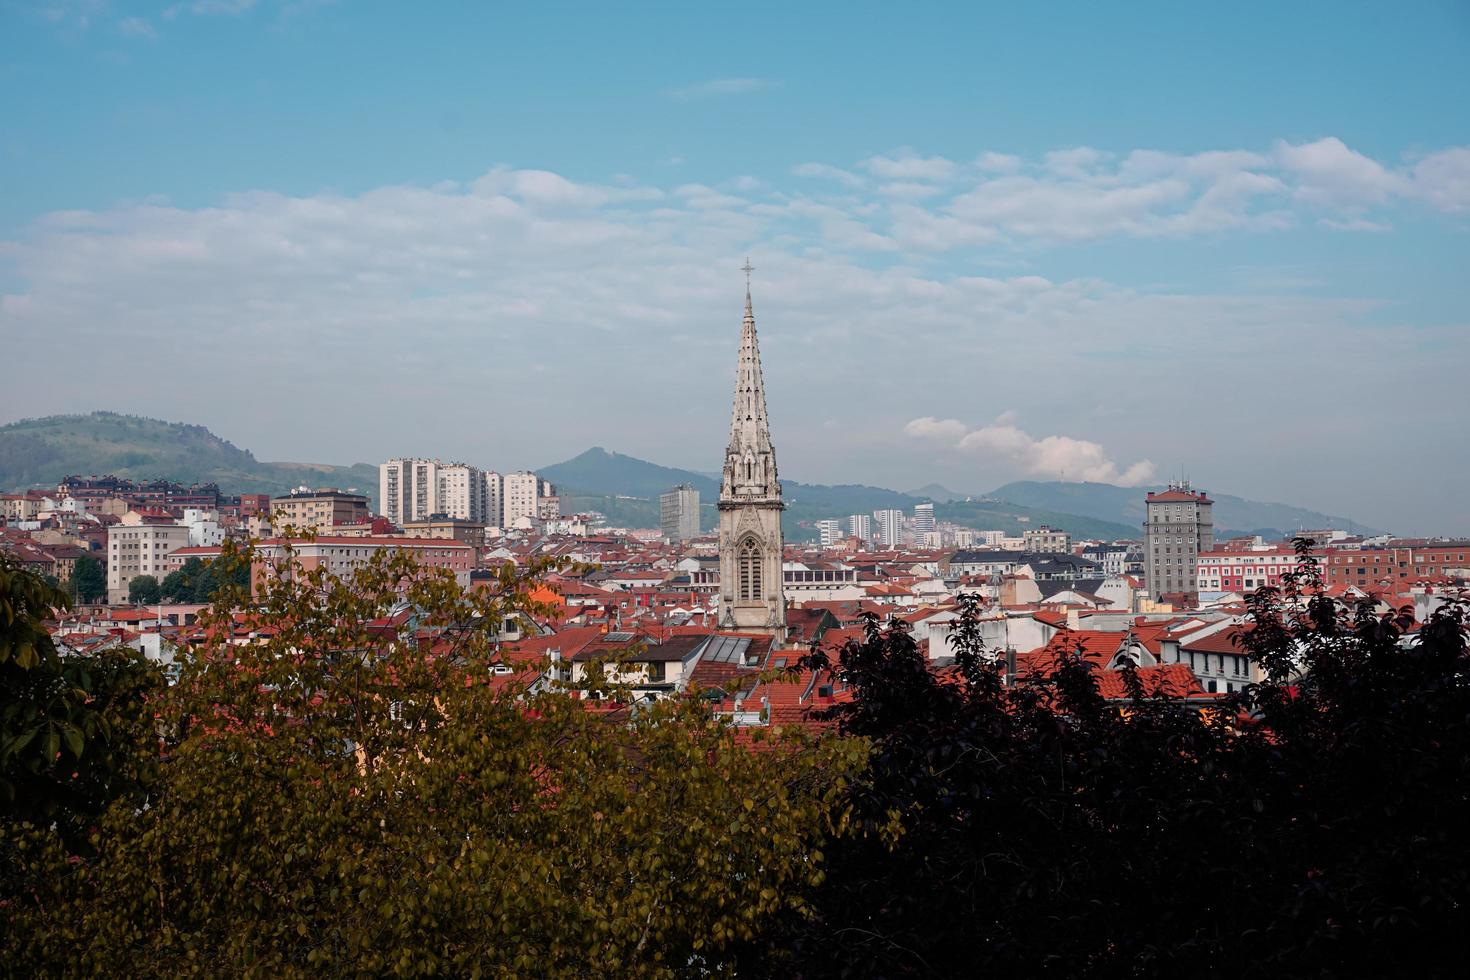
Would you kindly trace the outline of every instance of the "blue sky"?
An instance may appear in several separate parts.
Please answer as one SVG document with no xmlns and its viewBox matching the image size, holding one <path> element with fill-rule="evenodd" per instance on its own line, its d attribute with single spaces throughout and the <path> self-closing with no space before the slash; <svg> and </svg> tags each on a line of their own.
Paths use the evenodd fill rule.
<svg viewBox="0 0 1470 980">
<path fill-rule="evenodd" d="M 545 464 L 595 444 L 707 471 L 719 457 L 738 330 L 740 260 L 751 254 L 782 473 L 795 479 L 983 490 L 1017 477 L 1143 481 L 1183 470 L 1216 491 L 1307 504 L 1399 530 L 1470 532 L 1465 441 L 1470 190 L 1470 4 L 1362 4 L 435 4 L 214 0 L 174 3 L 0 1 L 0 327 L 19 370 L 0 398 L 4 418 L 102 407 L 204 423 L 264 458 L 372 461 L 400 453 L 442 454 L 504 469 Z M 151 383 L 121 379 L 106 358 L 121 343 L 149 351 Z M 59 350 L 82 353 L 57 384 Z"/>
</svg>

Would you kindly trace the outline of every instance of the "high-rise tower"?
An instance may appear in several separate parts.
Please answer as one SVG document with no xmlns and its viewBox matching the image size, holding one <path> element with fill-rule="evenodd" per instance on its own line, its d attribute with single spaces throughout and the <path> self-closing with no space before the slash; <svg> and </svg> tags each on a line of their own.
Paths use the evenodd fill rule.
<svg viewBox="0 0 1470 980">
<path fill-rule="evenodd" d="M 785 638 L 785 600 L 783 587 L 781 514 L 784 505 L 769 428 L 759 351 L 750 293 L 750 264 L 746 263 L 747 292 L 732 411 L 730 439 L 726 452 L 718 507 L 720 519 L 720 628 L 771 634 L 778 643 Z"/>
</svg>

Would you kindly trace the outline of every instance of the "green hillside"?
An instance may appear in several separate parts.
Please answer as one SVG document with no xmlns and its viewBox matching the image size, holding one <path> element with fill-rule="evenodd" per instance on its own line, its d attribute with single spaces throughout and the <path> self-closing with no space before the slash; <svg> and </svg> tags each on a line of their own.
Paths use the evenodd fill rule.
<svg viewBox="0 0 1470 980">
<path fill-rule="evenodd" d="M 339 465 L 261 461 L 203 427 L 107 412 L 23 420 L 0 427 L 0 487 L 12 490 L 55 487 L 65 475 L 110 475 L 137 480 L 164 479 L 184 483 L 215 482 L 226 492 L 281 493 L 298 485 L 352 487 L 375 498 L 378 470 L 369 464 Z"/>
</svg>

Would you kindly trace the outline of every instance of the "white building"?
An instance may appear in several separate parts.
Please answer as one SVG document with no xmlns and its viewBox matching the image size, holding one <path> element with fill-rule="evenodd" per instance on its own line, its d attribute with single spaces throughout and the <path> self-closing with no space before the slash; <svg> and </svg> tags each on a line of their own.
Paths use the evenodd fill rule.
<svg viewBox="0 0 1470 980">
<path fill-rule="evenodd" d="M 534 520 L 539 517 L 538 500 L 543 482 L 534 472 L 520 471 L 504 476 L 504 502 L 503 525 L 512 528 L 523 518 Z"/>
<path fill-rule="evenodd" d="M 937 528 L 933 502 L 917 504 L 914 509 L 913 526 L 913 532 L 916 541 L 927 546 L 927 535 L 936 532 Z"/>
<path fill-rule="evenodd" d="M 873 516 L 877 527 L 876 539 L 875 543 L 882 547 L 892 548 L 900 546 L 903 542 L 903 525 L 905 516 L 902 510 L 895 509 L 876 511 Z"/>
<path fill-rule="evenodd" d="M 820 537 L 820 543 L 822 547 L 832 547 L 842 540 L 843 536 L 842 521 L 833 519 L 817 521 L 815 525 Z"/>
<path fill-rule="evenodd" d="M 859 539 L 866 544 L 871 544 L 873 540 L 873 523 L 871 515 L 861 514 L 854 514 L 847 518 L 848 531 L 850 535 Z"/>
<path fill-rule="evenodd" d="M 446 464 L 436 459 L 404 459 L 392 459 L 380 465 L 379 505 L 381 514 L 400 526 L 424 521 L 437 515 L 495 526 L 501 523 L 499 510 L 500 482 L 497 474 L 488 473 L 468 464 L 456 462 Z"/>
<path fill-rule="evenodd" d="M 181 522 L 188 530 L 188 547 L 213 547 L 222 544 L 225 538 L 225 529 L 220 525 L 218 510 L 209 509 L 185 508 Z"/>
<path fill-rule="evenodd" d="M 160 580 L 168 574 L 167 559 L 169 554 L 190 544 L 190 529 L 168 517 L 129 511 L 119 522 L 108 529 L 107 576 L 108 602 L 113 603 L 127 602 L 130 581 L 139 576 L 148 575 Z"/>
</svg>

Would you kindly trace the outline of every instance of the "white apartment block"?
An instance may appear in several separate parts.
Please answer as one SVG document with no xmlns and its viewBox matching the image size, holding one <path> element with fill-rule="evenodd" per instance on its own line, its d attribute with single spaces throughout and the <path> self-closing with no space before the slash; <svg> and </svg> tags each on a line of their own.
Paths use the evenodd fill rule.
<svg viewBox="0 0 1470 980">
<path fill-rule="evenodd" d="M 543 482 L 535 473 L 524 471 L 507 474 L 504 479 L 504 527 L 514 527 L 517 521 L 524 519 L 535 520 L 538 516 L 538 499 Z"/>
<path fill-rule="evenodd" d="M 900 547 L 903 543 L 903 531 L 905 516 L 903 511 L 894 509 L 876 511 L 873 515 L 877 526 L 876 544 L 882 547 L 889 548 Z"/>
<path fill-rule="evenodd" d="M 818 520 L 815 525 L 820 537 L 820 543 L 822 547 L 832 547 L 842 540 L 843 534 L 842 522 L 838 520 Z"/>
<path fill-rule="evenodd" d="M 871 543 L 873 539 L 873 523 L 871 515 L 861 514 L 854 514 L 847 517 L 847 528 L 850 536 L 858 538 L 866 544 Z"/>
<path fill-rule="evenodd" d="M 394 459 L 380 465 L 379 505 L 381 514 L 399 525 L 424 521 L 437 515 L 496 526 L 500 523 L 500 479 L 498 474 L 487 473 L 467 464 L 425 459 Z"/>
<path fill-rule="evenodd" d="M 108 528 L 107 590 L 109 603 L 127 602 L 130 581 L 141 575 L 150 575 L 160 580 L 168 574 L 167 556 L 174 551 L 190 545 L 190 528 L 169 520 L 147 518 L 130 511 L 121 522 Z"/>
</svg>

